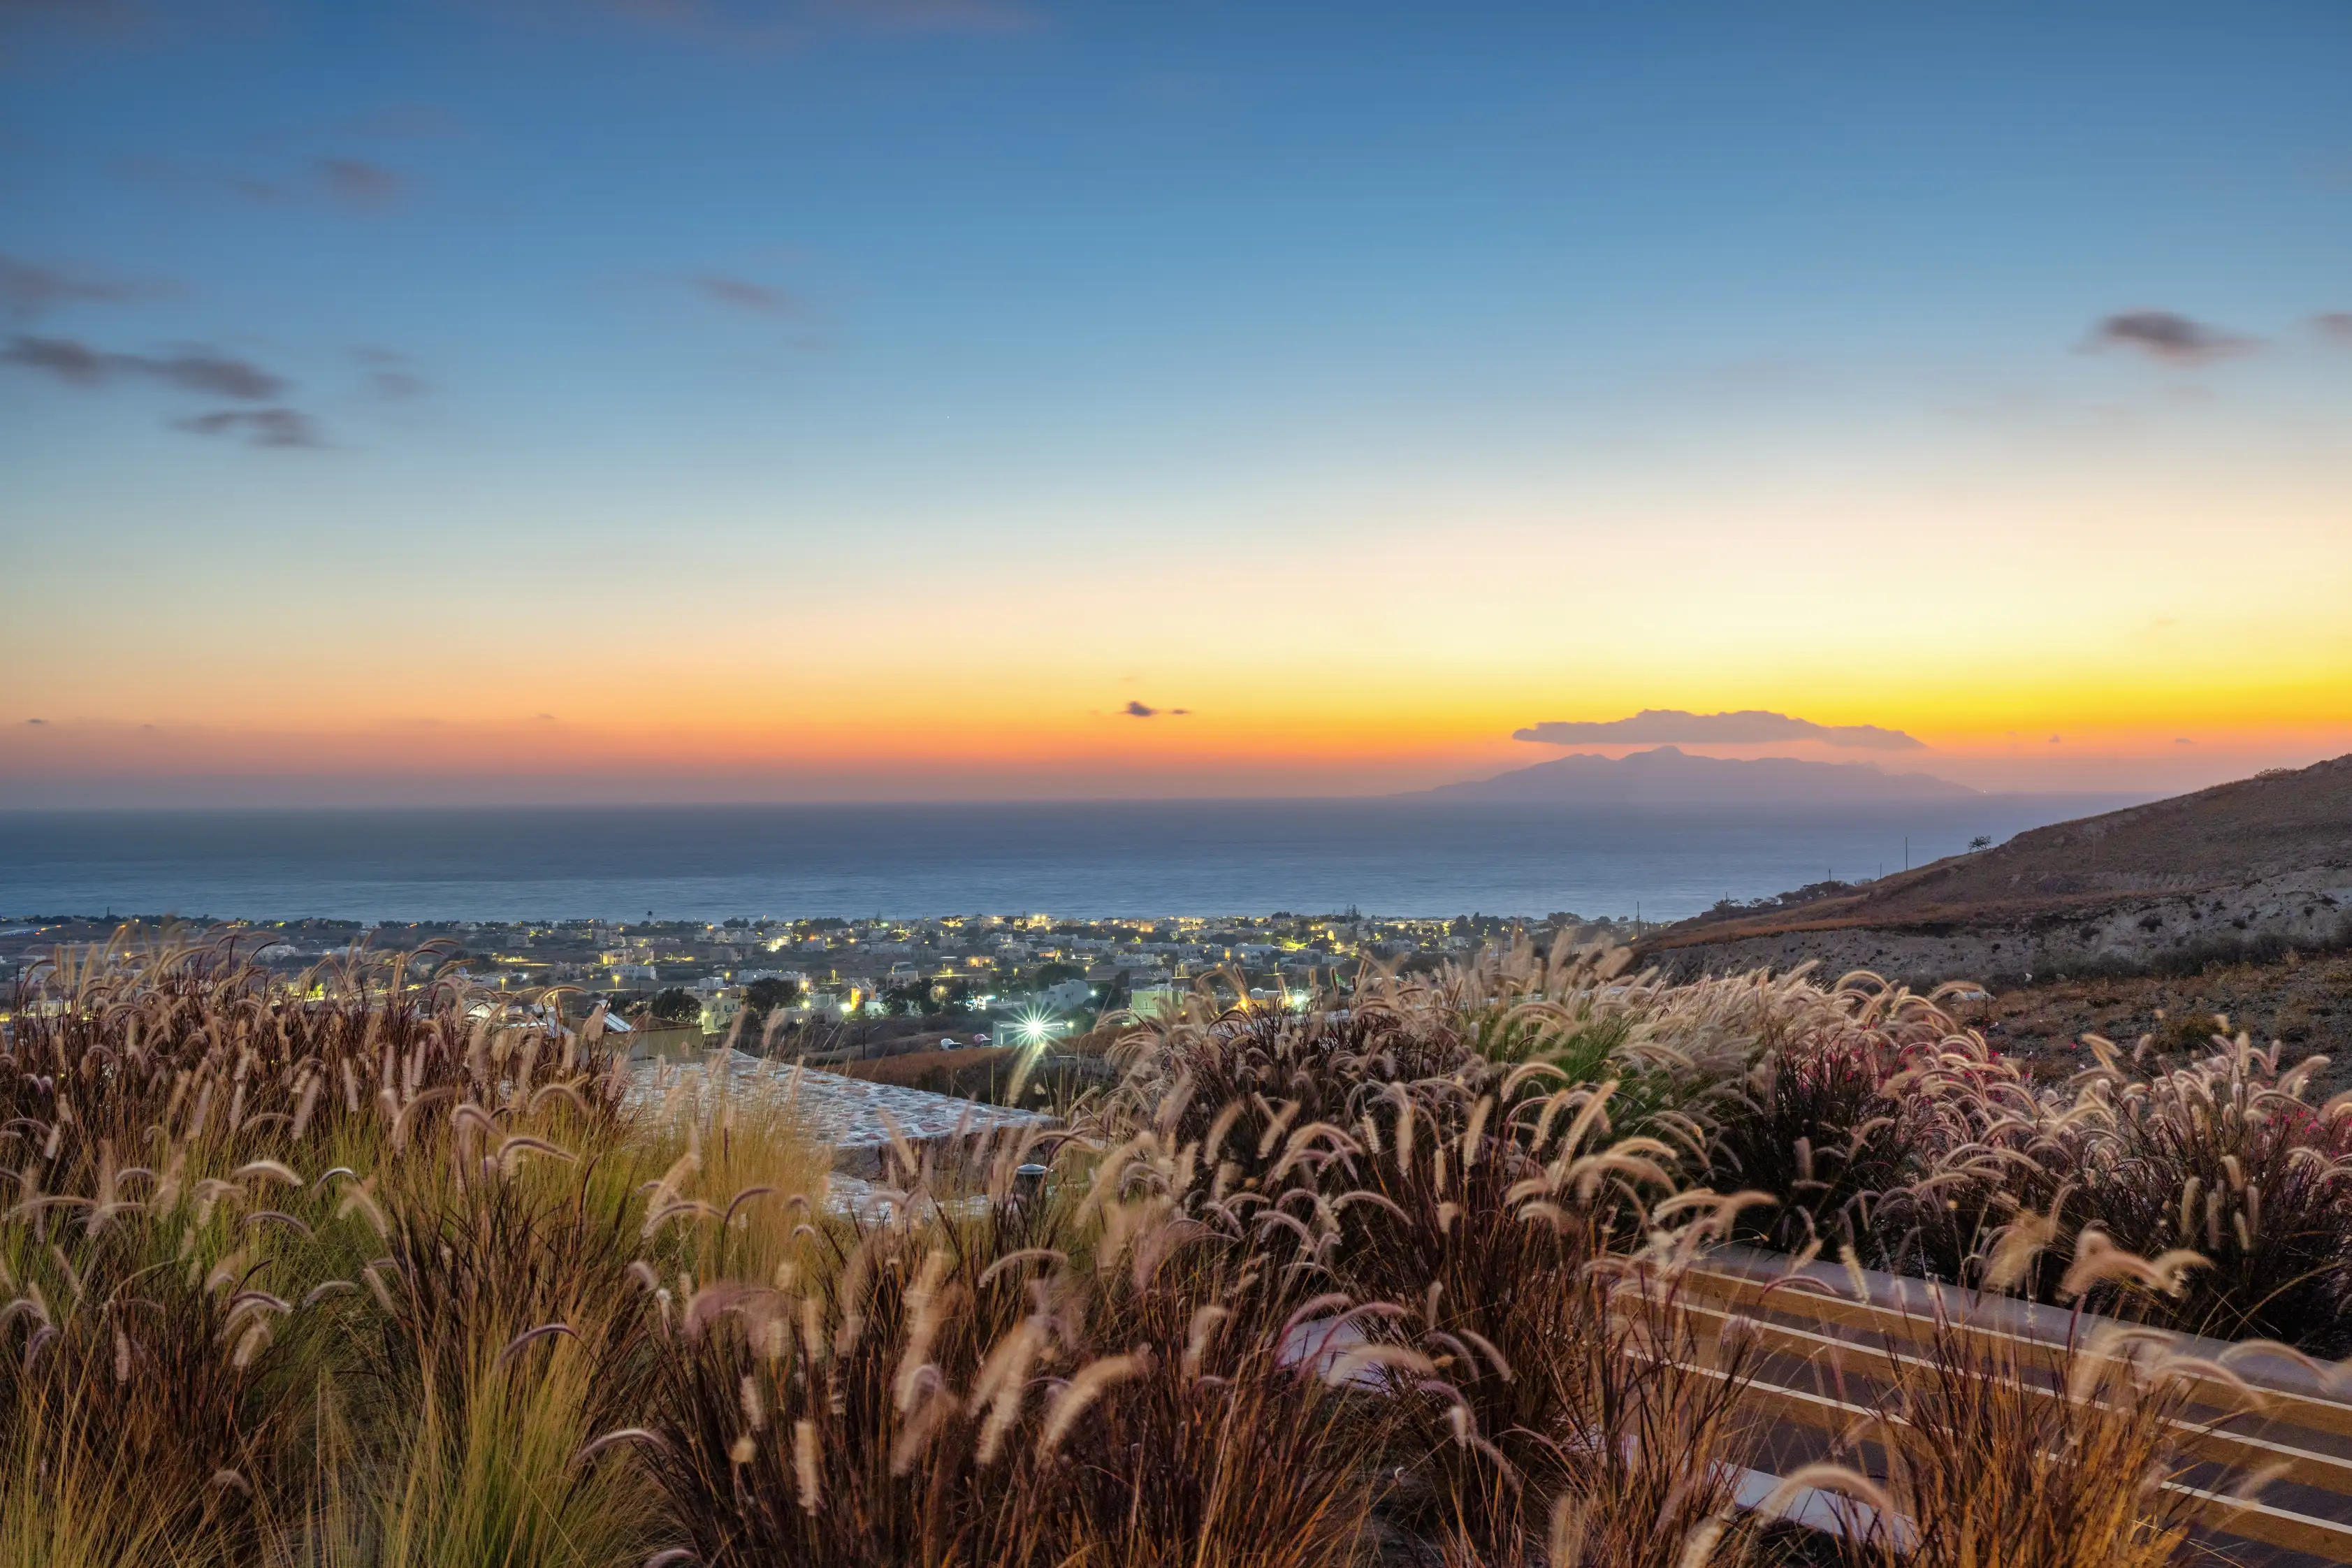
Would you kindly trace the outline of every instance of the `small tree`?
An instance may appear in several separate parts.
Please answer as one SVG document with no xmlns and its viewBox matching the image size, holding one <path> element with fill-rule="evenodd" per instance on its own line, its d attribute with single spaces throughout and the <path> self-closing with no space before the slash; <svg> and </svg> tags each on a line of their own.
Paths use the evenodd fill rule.
<svg viewBox="0 0 2352 1568">
<path fill-rule="evenodd" d="M 702 1009 L 700 1000 L 684 988 L 672 987 L 657 992 L 648 1009 L 648 1016 L 655 1023 L 677 1026 L 699 1020 Z"/>
<path fill-rule="evenodd" d="M 775 1008 L 793 1005 L 799 998 L 799 986 L 794 981 L 778 978 L 764 978 L 753 982 L 745 988 L 744 1002 L 746 1010 L 763 1016 Z"/>
</svg>

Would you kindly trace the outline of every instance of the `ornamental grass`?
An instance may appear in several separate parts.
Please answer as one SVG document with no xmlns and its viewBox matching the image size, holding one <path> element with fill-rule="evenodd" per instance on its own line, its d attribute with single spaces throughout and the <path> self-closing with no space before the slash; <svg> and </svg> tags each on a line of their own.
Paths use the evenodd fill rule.
<svg viewBox="0 0 2352 1568">
<path fill-rule="evenodd" d="M 1272 1012 L 1209 980 L 1183 1014 L 1117 1030 L 1120 1078 L 1051 1125 L 895 1153 L 868 1198 L 845 1202 L 783 1090 L 740 1091 L 717 1069 L 646 1095 L 598 1018 L 479 993 L 427 954 L 352 954 L 287 980 L 246 961 L 234 942 L 130 936 L 100 951 L 64 953 L 15 997 L 0 1062 L 0 1564 L 836 1564 L 1339 1568 L 1346 1563 L 1677 1568 L 1795 1561 L 2074 1563 L 2098 1539 L 2129 1561 L 2162 1561 L 2181 1543 L 2166 1488 L 2176 1395 L 2156 1376 L 2052 1393 L 1939 1359 L 1889 1378 L 1879 1429 L 1834 1483 L 1905 1528 L 1811 1534 L 1742 1504 L 1754 1347 L 1700 1329 L 1683 1294 L 1694 1261 L 1737 1237 L 1856 1256 L 2137 1316 L 2299 1336 L 2342 1300 L 2341 1120 L 2274 1058 L 2238 1040 L 2180 1065 L 2106 1047 L 2075 1084 L 2037 1091 L 1926 998 L 1858 976 L 1824 987 L 1801 973 L 1667 984 L 1609 953 L 1504 949 L 1432 976 L 1367 973 L 1297 1012 Z M 1989 1526 L 1969 1479 L 1990 1477 L 2072 1546 L 2023 1543 Z"/>
</svg>

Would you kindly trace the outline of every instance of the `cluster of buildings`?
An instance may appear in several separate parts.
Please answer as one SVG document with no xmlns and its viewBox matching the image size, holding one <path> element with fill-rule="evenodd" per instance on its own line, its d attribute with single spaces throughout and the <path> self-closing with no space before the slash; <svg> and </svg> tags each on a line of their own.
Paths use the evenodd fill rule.
<svg viewBox="0 0 2352 1568">
<path fill-rule="evenodd" d="M 678 1027 L 698 1020 L 706 1033 L 724 1034 L 747 1009 L 759 1024 L 902 1017 L 939 1021 L 998 1038 L 1062 1033 L 1110 1008 L 1171 1009 L 1203 973 L 1235 975 L 1255 1000 L 1286 1001 L 1349 977 L 1367 961 L 1391 967 L 1431 967 L 1515 933 L 1579 927 L 1580 940 L 1610 928 L 1563 913 L 1542 921 L 1477 916 L 1440 919 L 1377 918 L 1352 912 L 1332 915 L 1058 919 L 1043 913 L 950 915 L 925 919 L 661 921 L 229 922 L 225 929 L 250 931 L 253 954 L 269 965 L 296 971 L 358 944 L 377 950 L 431 947 L 485 985 L 525 993 L 560 985 Z M 111 923 L 60 917 L 0 925 L 0 978 L 65 943 L 105 940 Z"/>
</svg>

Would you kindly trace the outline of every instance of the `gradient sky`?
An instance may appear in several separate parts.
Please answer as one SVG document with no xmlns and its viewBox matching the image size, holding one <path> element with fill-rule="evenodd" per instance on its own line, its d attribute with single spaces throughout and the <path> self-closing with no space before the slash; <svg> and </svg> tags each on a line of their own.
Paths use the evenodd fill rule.
<svg viewBox="0 0 2352 1568">
<path fill-rule="evenodd" d="M 1761 709 L 1916 734 L 1928 749 L 1878 760 L 2000 788 L 2173 788 L 2352 750 L 2352 6 L 1074 5 L 1049 0 L 506 0 L 368 5 L 13 3 L 0 6 L 0 803 L 1355 793 L 1422 786 L 1559 755 L 1513 730 L 1659 709 Z M 1809 742 L 1722 754 L 1862 755 Z"/>
</svg>

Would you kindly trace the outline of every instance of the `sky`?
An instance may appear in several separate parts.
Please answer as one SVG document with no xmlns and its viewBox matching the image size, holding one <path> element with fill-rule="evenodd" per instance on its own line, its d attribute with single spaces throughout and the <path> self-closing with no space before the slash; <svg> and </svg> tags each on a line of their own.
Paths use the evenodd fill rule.
<svg viewBox="0 0 2352 1568">
<path fill-rule="evenodd" d="M 1381 794 L 1667 739 L 1720 755 L 1862 760 L 2001 790 L 2175 790 L 2352 749 L 2352 6 L 1065 4 L 1055 0 L 460 0 L 334 7 L 260 0 L 0 1 L 0 805 Z M 1795 732 L 1682 724 L 1593 732 L 1643 711 L 1791 715 Z M 1865 725 L 1917 741 L 1896 751 L 1853 743 Z"/>
</svg>

